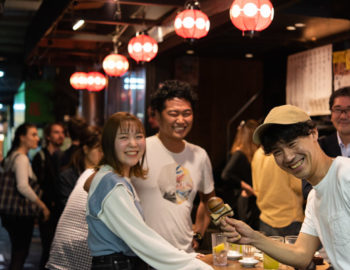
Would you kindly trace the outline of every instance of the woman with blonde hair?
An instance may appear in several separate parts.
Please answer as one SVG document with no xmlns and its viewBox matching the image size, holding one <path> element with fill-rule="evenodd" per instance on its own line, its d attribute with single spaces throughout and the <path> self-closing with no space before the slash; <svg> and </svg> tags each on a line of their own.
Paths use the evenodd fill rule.
<svg viewBox="0 0 350 270">
<path fill-rule="evenodd" d="M 237 129 L 237 132 L 231 149 L 230 158 L 225 167 L 221 175 L 221 177 L 224 183 L 226 194 L 224 199 L 233 207 L 235 213 L 238 218 L 244 221 L 254 228 L 258 230 L 259 218 L 259 211 L 255 202 L 256 198 L 252 187 L 251 168 L 250 164 L 254 154 L 258 147 L 257 145 L 253 143 L 252 137 L 254 132 L 258 125 L 258 121 L 251 119 L 241 122 Z M 228 191 L 231 194 L 227 194 Z"/>
</svg>

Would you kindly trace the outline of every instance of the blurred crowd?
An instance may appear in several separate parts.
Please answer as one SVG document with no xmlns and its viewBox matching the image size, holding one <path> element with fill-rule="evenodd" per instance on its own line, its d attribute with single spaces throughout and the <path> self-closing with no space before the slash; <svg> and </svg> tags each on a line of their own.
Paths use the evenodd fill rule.
<svg viewBox="0 0 350 270">
<path fill-rule="evenodd" d="M 2 179 L 13 179 L 11 192 L 0 190 L 0 211 L 2 224 L 9 234 L 11 245 L 11 259 L 8 269 L 22 269 L 28 254 L 34 226 L 39 226 L 42 249 L 40 269 L 101 269 L 213 269 L 203 262 L 197 252 L 206 249 L 204 241 L 209 228 L 220 229 L 211 224 L 207 204 L 208 200 L 218 194 L 233 210 L 233 219 L 222 218 L 221 229 L 225 230 L 231 241 L 244 243 L 245 235 L 249 244 L 255 244 L 281 260 L 289 261 L 262 240 L 254 242 L 261 235 L 270 236 L 299 235 L 295 252 L 288 250 L 287 254 L 298 254 L 307 261 L 309 257 L 301 248 L 305 234 L 322 240 L 309 249 L 325 248 L 324 256 L 331 264 L 346 265 L 347 258 L 335 263 L 334 258 L 350 251 L 349 244 L 344 243 L 343 250 L 329 251 L 333 244 L 338 245 L 337 241 L 324 240 L 324 231 L 318 227 L 327 226 L 325 222 L 313 217 L 309 217 L 306 200 L 314 184 L 308 174 L 301 174 L 303 163 L 310 159 L 318 147 L 329 157 L 350 156 L 350 87 L 335 91 L 330 98 L 331 120 L 335 128 L 335 133 L 320 139 L 315 135 L 317 145 L 311 150 L 299 149 L 298 142 L 318 132 L 306 113 L 295 107 L 280 107 L 277 116 L 268 116 L 263 124 L 253 119 L 242 120 L 237 128 L 228 160 L 222 172 L 220 181 L 214 181 L 210 158 L 203 148 L 185 140 L 193 125 L 194 109 L 197 96 L 188 83 L 175 80 L 169 80 L 160 84 L 158 89 L 153 92 L 147 112 L 150 125 L 155 134 L 146 138 L 145 130 L 141 121 L 130 113 L 118 112 L 110 116 L 103 128 L 88 125 L 83 118 L 73 117 L 66 123 L 54 122 L 45 126 L 40 148 L 37 126 L 25 122 L 16 128 L 11 148 L 2 162 Z M 265 138 L 263 133 L 273 125 L 284 128 L 291 125 L 294 130 L 287 133 L 276 129 Z M 294 159 L 298 156 L 303 156 L 296 162 L 285 165 L 287 158 Z M 6 202 L 13 201 L 17 200 L 11 209 L 5 208 Z M 350 199 L 350 192 L 345 184 L 344 197 Z M 342 234 L 347 232 L 349 226 L 339 225 Z M 28 152 L 36 148 L 36 153 L 30 161 Z M 328 164 L 328 158 L 317 162 Z M 221 188 L 215 193 L 217 182 Z M 348 199 L 345 203 L 350 210 L 350 203 Z M 314 227 L 309 222 L 320 222 Z M 309 155 L 302 152 L 314 151 Z M 348 210 L 344 210 L 348 220 Z M 121 268 L 113 268 L 116 263 Z M 252 232 L 259 232 L 258 237 Z"/>
</svg>

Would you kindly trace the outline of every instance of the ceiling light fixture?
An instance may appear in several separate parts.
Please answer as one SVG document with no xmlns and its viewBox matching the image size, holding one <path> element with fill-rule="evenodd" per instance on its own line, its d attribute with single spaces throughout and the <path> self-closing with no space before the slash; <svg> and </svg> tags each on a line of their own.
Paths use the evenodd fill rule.
<svg viewBox="0 0 350 270">
<path fill-rule="evenodd" d="M 128 51 L 131 58 L 132 58 L 137 62 L 148 62 L 152 60 L 156 55 L 158 51 L 158 45 L 156 41 L 151 37 L 145 34 L 138 34 L 138 35 L 130 40 L 128 44 Z"/>
<path fill-rule="evenodd" d="M 113 37 L 113 42 L 114 52 L 106 56 L 103 61 L 102 65 L 103 69 L 107 75 L 111 76 L 115 76 L 118 77 L 123 75 L 128 71 L 129 67 L 129 63 L 126 57 L 120 54 L 118 54 L 117 35 Z"/>
<path fill-rule="evenodd" d="M 306 26 L 306 24 L 302 23 L 295 23 L 294 26 L 298 28 L 301 28 Z"/>
<path fill-rule="evenodd" d="M 296 29 L 296 27 L 294 26 L 288 26 L 287 25 L 286 30 L 291 31 L 295 31 Z"/>
<path fill-rule="evenodd" d="M 107 82 L 105 75 L 99 72 L 91 72 L 87 73 L 87 84 L 86 89 L 89 91 L 93 91 L 95 92 L 103 90 L 106 86 Z"/>
<path fill-rule="evenodd" d="M 245 56 L 247 58 L 252 58 L 255 56 L 251 53 L 246 53 Z"/>
<path fill-rule="evenodd" d="M 103 63 L 102 65 L 105 72 L 107 74 L 110 76 L 121 76 L 125 74 L 128 70 L 129 66 L 129 63 L 126 57 L 120 54 L 114 53 L 108 55 L 104 58 Z"/>
<path fill-rule="evenodd" d="M 186 39 L 192 40 L 201 38 L 207 35 L 210 27 L 210 22 L 208 16 L 200 10 L 200 5 L 198 1 L 192 1 L 188 1 L 185 5 L 185 10 L 177 15 L 174 22 L 174 26 L 176 34 Z"/>
<path fill-rule="evenodd" d="M 79 29 L 85 24 L 85 20 L 81 19 L 79 20 L 77 20 L 73 26 L 72 29 L 75 31 Z"/>
<path fill-rule="evenodd" d="M 83 72 L 76 72 L 72 74 L 70 78 L 70 83 L 73 88 L 77 90 L 79 90 L 86 89 L 87 83 L 87 73 Z"/>
<path fill-rule="evenodd" d="M 186 50 L 186 54 L 191 55 L 192 55 L 196 52 L 194 50 L 190 49 L 188 50 Z"/>
<path fill-rule="evenodd" d="M 5 73 L 4 71 L 0 70 L 0 78 L 3 77 L 4 77 Z"/>
<path fill-rule="evenodd" d="M 235 27 L 241 30 L 243 35 L 253 36 L 255 32 L 261 31 L 267 28 L 271 23 L 273 19 L 274 15 L 274 10 L 273 6 L 269 0 L 234 0 L 231 6 L 230 11 L 230 16 L 231 20 Z"/>
</svg>

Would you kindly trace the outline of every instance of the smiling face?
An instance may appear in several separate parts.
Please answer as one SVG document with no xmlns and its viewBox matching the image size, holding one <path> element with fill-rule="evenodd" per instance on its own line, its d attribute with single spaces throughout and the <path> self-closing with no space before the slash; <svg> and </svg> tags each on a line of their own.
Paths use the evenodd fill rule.
<svg viewBox="0 0 350 270">
<path fill-rule="evenodd" d="M 123 175 L 130 176 L 130 169 L 137 164 L 142 157 L 145 151 L 145 137 L 143 132 L 137 127 L 135 123 L 131 123 L 125 128 L 119 128 L 117 132 L 114 144 L 115 153 L 116 157 L 123 167 Z"/>
<path fill-rule="evenodd" d="M 346 136 L 350 136 L 350 97 L 348 96 L 339 96 L 334 99 L 334 102 L 332 107 L 331 120 L 334 126 L 338 132 L 341 138 Z"/>
<path fill-rule="evenodd" d="M 39 138 L 37 128 L 33 127 L 29 127 L 27 131 L 26 135 L 20 137 L 21 145 L 22 146 L 29 150 L 30 149 L 34 149 L 38 147 Z"/>
<path fill-rule="evenodd" d="M 165 101 L 165 108 L 161 113 L 157 112 L 156 113 L 157 120 L 159 124 L 159 137 L 164 138 L 168 140 L 173 140 L 182 141 L 187 135 L 192 128 L 193 120 L 193 112 L 192 107 L 190 102 L 184 99 L 178 98 L 174 98 Z"/>
<path fill-rule="evenodd" d="M 316 161 L 318 154 L 317 155 L 318 135 L 317 130 L 313 129 L 310 134 L 311 135 L 299 137 L 287 143 L 283 142 L 277 142 L 273 148 L 272 153 L 278 166 L 287 172 L 291 174 L 300 179 L 312 180 L 316 173 L 316 167 L 317 163 Z"/>
</svg>

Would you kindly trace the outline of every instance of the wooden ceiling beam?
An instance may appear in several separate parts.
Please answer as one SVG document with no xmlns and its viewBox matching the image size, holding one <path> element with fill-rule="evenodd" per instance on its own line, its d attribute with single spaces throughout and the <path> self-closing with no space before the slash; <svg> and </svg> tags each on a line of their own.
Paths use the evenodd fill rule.
<svg viewBox="0 0 350 270">
<path fill-rule="evenodd" d="M 126 18 L 122 20 L 103 20 L 91 19 L 87 19 L 86 18 L 85 23 L 90 24 L 95 24 L 114 25 L 135 25 L 156 26 L 158 25 L 158 20 L 137 19 L 126 19 Z"/>
<path fill-rule="evenodd" d="M 140 5 L 155 5 L 172 6 L 183 7 L 186 1 L 182 0 L 146 0 L 119 0 L 120 4 Z"/>
<path fill-rule="evenodd" d="M 99 2 L 114 3 L 119 2 L 120 4 L 131 5 L 151 6 L 166 6 L 183 7 L 186 1 L 182 0 L 135 0 L 88 0 L 78 1 L 80 2 Z"/>
</svg>

